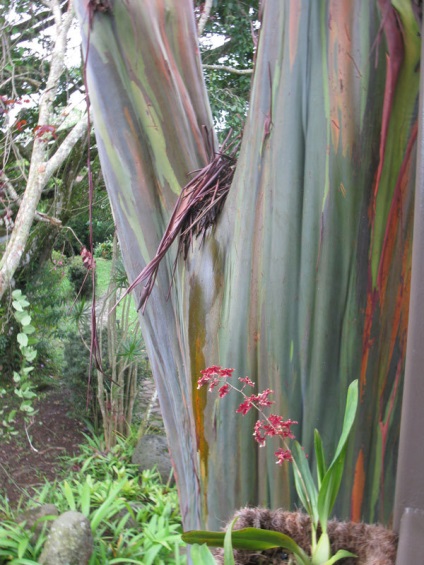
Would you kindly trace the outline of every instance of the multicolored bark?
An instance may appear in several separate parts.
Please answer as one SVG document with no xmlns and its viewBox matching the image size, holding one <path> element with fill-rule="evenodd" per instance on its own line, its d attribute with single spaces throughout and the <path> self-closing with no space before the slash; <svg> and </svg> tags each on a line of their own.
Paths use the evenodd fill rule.
<svg viewBox="0 0 424 565">
<path fill-rule="evenodd" d="M 346 388 L 354 378 L 361 378 L 361 403 L 358 423 L 348 457 L 350 463 L 337 511 L 339 517 L 389 522 L 392 506 L 407 325 L 412 233 L 414 158 L 420 39 L 410 0 L 363 2 L 359 0 L 265 1 L 262 26 L 247 123 L 234 180 L 220 220 L 203 245 L 196 243 L 186 262 L 179 262 L 169 300 L 167 296 L 175 250 L 163 261 L 154 290 L 141 321 L 158 389 L 179 488 L 185 527 L 220 526 L 237 507 L 248 504 L 289 507 L 293 501 L 288 468 L 276 467 L 272 447 L 259 450 L 252 440 L 253 420 L 233 414 L 239 399 L 228 397 L 220 404 L 195 387 L 200 370 L 212 364 L 236 368 L 237 376 L 249 375 L 261 389 L 272 388 L 278 398 L 275 412 L 299 421 L 299 439 L 310 453 L 314 427 L 320 428 L 325 444 L 333 446 L 341 426 Z M 87 74 L 99 151 L 129 277 L 133 280 L 155 253 L 181 187 L 187 183 L 189 173 L 205 165 L 216 144 L 201 69 L 191 2 L 179 0 L 111 1 L 108 13 L 93 13 L 93 28 L 89 32 L 87 0 L 78 0 L 77 7 L 89 52 Z"/>
</svg>

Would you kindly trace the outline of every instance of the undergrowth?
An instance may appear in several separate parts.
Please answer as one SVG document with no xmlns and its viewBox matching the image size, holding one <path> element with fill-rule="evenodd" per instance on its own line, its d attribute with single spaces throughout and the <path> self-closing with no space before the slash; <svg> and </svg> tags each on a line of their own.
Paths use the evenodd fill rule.
<svg viewBox="0 0 424 565">
<path fill-rule="evenodd" d="M 21 501 L 18 509 L 12 509 L 5 498 L 0 496 L 0 565 L 30 565 L 38 563 L 48 532 L 48 526 L 52 518 L 43 518 L 41 523 L 30 528 L 25 525 L 25 511 L 43 504 L 55 504 L 59 514 L 69 510 L 79 511 L 89 519 L 94 541 L 94 549 L 88 565 L 110 565 L 120 563 L 136 563 L 146 565 L 185 564 L 186 560 L 180 535 L 182 530 L 176 488 L 161 482 L 159 474 L 155 470 L 139 472 L 137 465 L 131 464 L 131 457 L 135 440 L 134 436 L 126 440 L 119 440 L 117 445 L 109 451 L 105 451 L 102 439 L 86 436 L 86 441 L 82 446 L 78 456 L 64 459 L 64 467 L 70 470 L 66 479 L 46 484 Z M 41 528 L 41 532 L 34 535 L 35 528 Z"/>
</svg>

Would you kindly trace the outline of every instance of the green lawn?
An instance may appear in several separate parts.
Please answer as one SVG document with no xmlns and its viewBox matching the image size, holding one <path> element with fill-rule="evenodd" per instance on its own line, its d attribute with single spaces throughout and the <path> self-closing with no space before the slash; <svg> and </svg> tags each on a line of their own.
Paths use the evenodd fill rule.
<svg viewBox="0 0 424 565">
<path fill-rule="evenodd" d="M 96 258 L 96 293 L 99 297 L 104 295 L 107 290 L 109 284 L 112 262 L 113 261 L 102 258 Z"/>
</svg>

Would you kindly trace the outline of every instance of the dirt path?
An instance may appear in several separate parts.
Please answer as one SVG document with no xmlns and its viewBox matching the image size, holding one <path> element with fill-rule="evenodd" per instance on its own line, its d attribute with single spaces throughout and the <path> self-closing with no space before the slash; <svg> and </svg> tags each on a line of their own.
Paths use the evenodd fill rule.
<svg viewBox="0 0 424 565">
<path fill-rule="evenodd" d="M 68 416 L 69 406 L 66 400 L 65 391 L 49 391 L 37 405 L 38 412 L 28 430 L 33 449 L 30 445 L 22 422 L 16 424 L 19 434 L 8 443 L 0 442 L 0 494 L 7 496 L 11 505 L 15 506 L 25 491 L 31 492 L 31 487 L 43 485 L 46 480 L 50 482 L 56 478 L 60 467 L 60 458 L 65 454 L 71 455 L 76 453 L 83 438 L 82 433 L 85 424 L 73 419 Z"/>
</svg>

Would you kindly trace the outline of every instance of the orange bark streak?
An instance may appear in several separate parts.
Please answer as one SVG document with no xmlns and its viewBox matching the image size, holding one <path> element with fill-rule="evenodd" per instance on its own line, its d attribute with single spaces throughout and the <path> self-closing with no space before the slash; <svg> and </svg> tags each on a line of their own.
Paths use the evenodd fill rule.
<svg viewBox="0 0 424 565">
<path fill-rule="evenodd" d="M 361 510 L 363 501 L 365 485 L 364 457 L 362 448 L 359 452 L 355 467 L 354 478 L 354 482 L 352 491 L 351 504 L 351 520 L 355 522 L 361 522 Z"/>
<path fill-rule="evenodd" d="M 331 0 L 329 8 L 330 23 L 329 28 L 328 62 L 329 78 L 330 112 L 332 142 L 336 151 L 341 141 L 343 156 L 351 151 L 355 126 L 352 95 L 354 82 L 358 77 L 357 67 L 353 60 L 351 53 L 351 34 L 347 24 L 354 21 L 352 14 L 355 5 L 352 0 L 346 0 L 342 3 L 338 0 Z"/>
<path fill-rule="evenodd" d="M 401 221 L 403 204 L 406 196 L 411 168 L 410 164 L 412 151 L 416 141 L 418 126 L 417 121 L 413 126 L 403 162 L 400 170 L 388 218 L 386 230 L 383 243 L 382 252 L 377 278 L 377 283 L 380 295 L 380 304 L 384 303 L 389 271 L 395 251 L 395 247 L 399 236 L 399 225 Z"/>
</svg>

